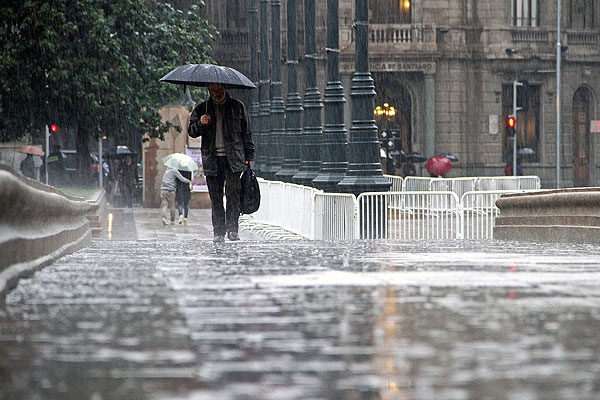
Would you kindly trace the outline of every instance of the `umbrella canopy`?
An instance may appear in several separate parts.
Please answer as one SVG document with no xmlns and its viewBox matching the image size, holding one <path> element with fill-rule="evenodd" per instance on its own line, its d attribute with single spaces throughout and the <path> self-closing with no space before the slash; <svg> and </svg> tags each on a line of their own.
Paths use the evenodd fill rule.
<svg viewBox="0 0 600 400">
<path fill-rule="evenodd" d="M 405 159 L 413 163 L 419 163 L 424 162 L 427 160 L 426 157 L 419 153 L 413 152 L 412 152 L 405 155 Z"/>
<path fill-rule="evenodd" d="M 533 149 L 525 147 L 524 147 L 517 149 L 517 154 L 520 155 L 530 155 L 535 154 L 535 151 Z M 512 152 L 511 153 L 512 155 Z"/>
<path fill-rule="evenodd" d="M 449 172 L 452 167 L 452 163 L 447 157 L 436 156 L 431 158 L 426 162 L 425 167 L 429 174 L 435 176 L 440 176 L 444 175 Z"/>
<path fill-rule="evenodd" d="M 109 158 L 119 158 L 124 157 L 128 155 L 129 155 L 133 156 L 137 154 L 131 150 L 128 146 L 124 146 L 122 145 L 115 148 L 114 148 L 109 151 Z"/>
<path fill-rule="evenodd" d="M 457 157 L 449 153 L 439 153 L 441 154 L 437 154 L 437 156 L 444 157 L 448 159 L 453 163 L 458 162 L 459 160 Z"/>
<path fill-rule="evenodd" d="M 17 151 L 24 154 L 30 154 L 39 156 L 43 156 L 45 154 L 43 150 L 40 148 L 36 146 L 32 145 L 25 145 L 27 146 L 23 146 L 19 149 Z"/>
<path fill-rule="evenodd" d="M 220 83 L 225 85 L 230 88 L 247 89 L 257 89 L 253 82 L 240 72 L 233 68 L 208 64 L 188 64 L 179 67 L 162 77 L 160 81 L 177 84 L 182 84 L 194 86 L 208 86 L 209 83 Z"/>
<path fill-rule="evenodd" d="M 198 170 L 198 166 L 194 159 L 187 155 L 182 153 L 174 153 L 164 157 L 160 160 L 168 167 L 173 168 L 180 170 L 192 172 Z"/>
</svg>

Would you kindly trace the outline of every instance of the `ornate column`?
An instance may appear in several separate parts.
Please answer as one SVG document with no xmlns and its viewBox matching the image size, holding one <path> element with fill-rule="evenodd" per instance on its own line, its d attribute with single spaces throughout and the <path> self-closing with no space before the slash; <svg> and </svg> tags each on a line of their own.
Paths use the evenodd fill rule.
<svg viewBox="0 0 600 400">
<path fill-rule="evenodd" d="M 250 0 L 250 24 L 249 28 L 250 58 L 250 78 L 257 87 L 260 88 L 258 68 L 259 57 L 258 40 L 258 29 L 259 23 L 257 2 L 259 0 Z M 249 112 L 256 150 L 256 156 L 263 150 L 260 145 L 260 138 L 261 128 L 259 116 L 259 111 L 260 107 L 259 102 L 259 90 L 251 90 L 251 103 Z M 255 162 L 253 168 L 257 174 L 260 174 L 260 163 Z"/>
<path fill-rule="evenodd" d="M 260 166 L 260 176 L 264 178 L 268 167 L 268 155 L 271 150 L 270 129 L 269 67 L 269 52 L 268 29 L 268 0 L 260 0 L 260 84 L 259 88 L 260 106 L 260 145 L 261 150 L 257 154 L 257 160 Z"/>
<path fill-rule="evenodd" d="M 285 182 L 293 182 L 293 176 L 299 172 L 300 160 L 300 146 L 302 131 L 301 123 L 303 110 L 301 98 L 298 92 L 297 78 L 298 60 L 297 21 L 298 15 L 297 4 L 297 0 L 287 0 L 287 52 L 288 56 L 287 67 L 287 93 L 286 104 L 285 133 L 282 144 L 283 154 L 282 169 L 276 174 L 276 178 Z"/>
<path fill-rule="evenodd" d="M 301 157 L 301 164 L 299 173 L 293 176 L 294 182 L 303 185 L 310 186 L 313 180 L 318 174 L 321 162 L 320 148 L 322 141 L 322 129 L 321 112 L 323 107 L 316 81 L 316 31 L 315 27 L 316 13 L 315 0 L 304 0 L 305 16 L 305 85 L 304 106 L 305 114 L 304 129 L 302 134 Z"/>
<path fill-rule="evenodd" d="M 374 99 L 375 93 L 373 80 L 369 71 L 368 38 L 368 0 L 355 0 L 355 70 L 353 75 L 351 96 L 352 102 L 352 126 L 350 131 L 349 150 L 349 166 L 345 177 L 338 185 L 341 191 L 357 195 L 363 192 L 378 191 L 388 191 L 392 184 L 383 177 L 379 156 L 379 143 L 377 135 L 377 128 L 373 119 Z"/>
<path fill-rule="evenodd" d="M 338 184 L 345 176 L 348 164 L 347 159 L 347 151 L 348 147 L 344 122 L 344 90 L 340 80 L 339 65 L 339 0 L 327 0 L 327 73 L 328 79 L 324 97 L 324 107 L 325 123 L 323 135 L 323 143 L 321 149 L 321 168 L 319 174 L 313 181 L 313 186 L 328 192 L 339 192 Z"/>
<path fill-rule="evenodd" d="M 282 96 L 281 67 L 281 34 L 280 30 L 281 0 L 271 0 L 271 77 L 270 88 L 271 110 L 270 120 L 271 124 L 270 131 L 270 147 L 265 177 L 272 180 L 276 179 L 276 174 L 281 169 L 283 152 L 282 148 L 283 136 L 285 132 L 284 117 L 285 108 Z"/>
</svg>

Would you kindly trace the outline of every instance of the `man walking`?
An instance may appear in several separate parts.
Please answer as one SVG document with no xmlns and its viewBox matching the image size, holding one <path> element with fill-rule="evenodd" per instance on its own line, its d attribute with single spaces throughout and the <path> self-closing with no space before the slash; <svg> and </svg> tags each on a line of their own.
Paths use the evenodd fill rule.
<svg viewBox="0 0 600 400">
<path fill-rule="evenodd" d="M 238 229 L 238 224 L 240 204 L 240 177 L 245 165 L 252 165 L 255 149 L 249 122 L 244 104 L 240 101 L 229 96 L 223 84 L 211 83 L 209 87 L 210 99 L 198 105 L 192 112 L 188 129 L 189 135 L 194 138 L 201 136 L 202 140 L 201 148 L 203 169 L 206 177 L 211 201 L 214 242 L 223 242 L 226 234 L 229 240 L 239 240 Z M 225 211 L 223 203 L 223 193 L 225 189 L 227 207 Z"/>
</svg>

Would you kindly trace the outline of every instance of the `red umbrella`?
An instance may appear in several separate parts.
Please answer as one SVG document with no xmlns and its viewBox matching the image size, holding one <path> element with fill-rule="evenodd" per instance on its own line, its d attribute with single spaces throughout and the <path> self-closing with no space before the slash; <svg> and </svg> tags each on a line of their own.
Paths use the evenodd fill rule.
<svg viewBox="0 0 600 400">
<path fill-rule="evenodd" d="M 25 145 L 27 146 L 23 146 L 19 149 L 17 151 L 24 154 L 30 154 L 35 155 L 42 156 L 45 154 L 43 150 L 36 146 L 32 145 Z"/>
<path fill-rule="evenodd" d="M 436 156 L 431 158 L 426 162 L 425 167 L 429 174 L 435 176 L 442 176 L 449 172 L 452 167 L 452 162 L 448 158 L 440 156 Z"/>
</svg>

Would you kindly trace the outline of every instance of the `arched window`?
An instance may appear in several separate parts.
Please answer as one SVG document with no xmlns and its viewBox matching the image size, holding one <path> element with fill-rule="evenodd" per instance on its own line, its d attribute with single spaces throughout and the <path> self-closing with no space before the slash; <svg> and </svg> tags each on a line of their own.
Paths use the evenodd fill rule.
<svg viewBox="0 0 600 400">
<path fill-rule="evenodd" d="M 411 12 L 413 5 L 411 0 L 369 0 L 370 18 L 370 23 L 379 24 L 411 24 Z"/>
</svg>

